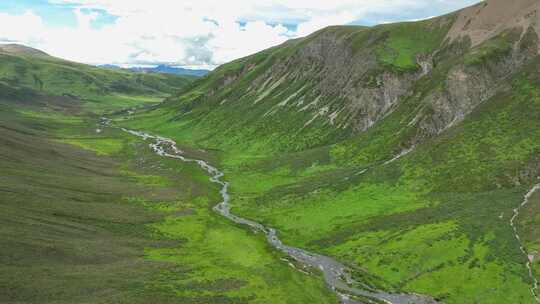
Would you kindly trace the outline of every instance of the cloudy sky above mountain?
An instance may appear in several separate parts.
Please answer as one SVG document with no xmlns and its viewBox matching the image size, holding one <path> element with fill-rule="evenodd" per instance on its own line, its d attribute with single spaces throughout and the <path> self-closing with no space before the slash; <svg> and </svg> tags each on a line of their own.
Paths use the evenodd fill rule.
<svg viewBox="0 0 540 304">
<path fill-rule="evenodd" d="M 228 0 L 224 1 L 202 0 L 1 0 L 0 5 L 0 43 L 20 43 L 41 49 L 55 56 L 92 64 L 103 64 L 107 63 L 137 65 L 166 63 L 190 67 L 209 68 L 278 44 L 288 39 L 304 36 L 328 25 L 355 24 L 370 25 L 390 22 L 421 19 L 443 14 L 479 2 L 475 0 Z"/>
</svg>

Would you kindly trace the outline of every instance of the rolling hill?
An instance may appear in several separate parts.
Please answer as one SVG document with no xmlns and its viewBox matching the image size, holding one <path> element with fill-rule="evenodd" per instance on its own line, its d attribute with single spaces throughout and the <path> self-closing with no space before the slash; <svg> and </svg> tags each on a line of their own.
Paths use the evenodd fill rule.
<svg viewBox="0 0 540 304">
<path fill-rule="evenodd" d="M 123 105 L 135 104 L 134 98 L 140 97 L 153 98 L 158 101 L 169 95 L 178 91 L 189 84 L 194 79 L 190 77 L 156 74 L 141 74 L 100 68 L 68 61 L 53 57 L 41 51 L 24 46 L 10 44 L 12 45 L 0 45 L 0 84 L 14 89 L 31 91 L 37 94 L 69 97 L 87 101 L 89 106 L 99 107 L 105 99 L 110 105 L 117 104 L 122 100 L 126 101 Z"/>
</svg>

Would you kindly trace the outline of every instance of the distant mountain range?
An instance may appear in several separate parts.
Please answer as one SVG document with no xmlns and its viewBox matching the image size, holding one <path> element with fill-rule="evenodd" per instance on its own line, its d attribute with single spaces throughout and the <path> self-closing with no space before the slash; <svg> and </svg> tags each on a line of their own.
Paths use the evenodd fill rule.
<svg viewBox="0 0 540 304">
<path fill-rule="evenodd" d="M 189 69 L 168 65 L 159 65 L 155 67 L 141 67 L 123 68 L 117 65 L 107 64 L 105 65 L 100 65 L 100 67 L 103 67 L 115 69 L 120 69 L 127 70 L 135 72 L 148 73 L 155 73 L 170 74 L 186 76 L 191 76 L 200 77 L 204 76 L 210 72 L 209 70 L 201 69 Z"/>
</svg>

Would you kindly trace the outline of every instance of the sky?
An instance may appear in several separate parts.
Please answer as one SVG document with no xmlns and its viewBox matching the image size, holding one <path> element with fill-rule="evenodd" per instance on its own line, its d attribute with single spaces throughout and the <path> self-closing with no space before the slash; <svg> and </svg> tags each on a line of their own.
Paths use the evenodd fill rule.
<svg viewBox="0 0 540 304">
<path fill-rule="evenodd" d="M 57 57 L 90 64 L 113 64 L 132 66 L 167 64 L 192 68 L 212 69 L 222 64 L 281 43 L 289 39 L 306 36 L 326 26 L 351 24 L 370 25 L 401 21 L 418 20 L 440 15 L 474 4 L 480 0 L 220 0 L 0 0 L 0 43 L 18 43 L 37 48 Z"/>
</svg>

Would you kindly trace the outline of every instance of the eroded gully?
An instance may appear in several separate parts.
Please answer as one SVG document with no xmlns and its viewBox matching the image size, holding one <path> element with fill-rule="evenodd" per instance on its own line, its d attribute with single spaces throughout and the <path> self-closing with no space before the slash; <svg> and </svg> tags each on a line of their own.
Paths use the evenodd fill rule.
<svg viewBox="0 0 540 304">
<path fill-rule="evenodd" d="M 350 274 L 350 270 L 343 264 L 332 258 L 298 248 L 289 246 L 282 243 L 275 229 L 266 227 L 257 222 L 237 216 L 230 212 L 229 182 L 223 180 L 224 173 L 203 160 L 184 157 L 182 151 L 178 149 L 175 140 L 143 132 L 120 128 L 124 131 L 141 138 L 145 141 L 151 140 L 150 147 L 158 156 L 178 159 L 184 162 L 191 162 L 196 163 L 210 175 L 210 181 L 221 186 L 220 194 L 223 200 L 213 208 L 215 212 L 236 223 L 247 226 L 256 231 L 264 233 L 269 244 L 288 255 L 302 265 L 320 270 L 328 287 L 336 293 L 343 304 L 363 304 L 360 300 L 355 299 L 355 297 L 369 298 L 392 304 L 430 304 L 439 303 L 432 298 L 416 294 L 394 294 L 366 287 L 362 289 L 354 286 L 365 286 L 354 281 Z M 110 126 L 110 120 L 102 118 L 102 127 Z"/>
<path fill-rule="evenodd" d="M 527 257 L 526 267 L 528 271 L 528 275 L 532 281 L 533 284 L 530 290 L 537 303 L 540 303 L 540 298 L 538 294 L 539 283 L 534 274 L 531 263 L 532 263 L 522 241 L 519 235 L 515 220 L 519 217 L 521 209 L 525 207 L 528 203 L 533 194 L 540 189 L 540 184 L 536 184 L 530 191 L 526 193 L 522 202 L 517 208 L 513 209 L 513 215 L 510 220 L 510 226 L 512 227 L 515 237 L 519 243 L 521 252 Z"/>
</svg>

